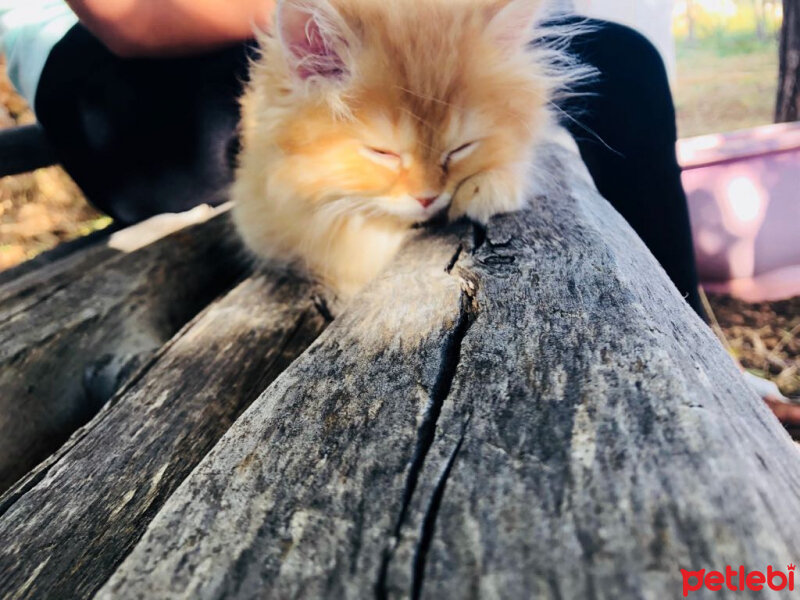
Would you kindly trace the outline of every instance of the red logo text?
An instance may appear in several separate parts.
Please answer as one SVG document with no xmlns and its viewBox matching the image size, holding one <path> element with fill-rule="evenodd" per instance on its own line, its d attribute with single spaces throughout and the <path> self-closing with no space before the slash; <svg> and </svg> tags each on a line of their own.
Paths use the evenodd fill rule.
<svg viewBox="0 0 800 600">
<path fill-rule="evenodd" d="M 704 569 L 696 571 L 681 570 L 683 578 L 683 596 L 687 597 L 691 592 L 700 590 L 704 588 L 711 591 L 719 591 L 725 588 L 732 591 L 759 591 L 766 588 L 777 591 L 794 591 L 795 587 L 794 575 L 795 565 L 789 564 L 786 572 L 768 566 L 766 572 L 760 571 L 752 571 L 746 572 L 744 566 L 739 566 L 738 570 L 734 570 L 730 565 L 726 566 L 724 573 L 720 571 L 708 571 Z"/>
</svg>

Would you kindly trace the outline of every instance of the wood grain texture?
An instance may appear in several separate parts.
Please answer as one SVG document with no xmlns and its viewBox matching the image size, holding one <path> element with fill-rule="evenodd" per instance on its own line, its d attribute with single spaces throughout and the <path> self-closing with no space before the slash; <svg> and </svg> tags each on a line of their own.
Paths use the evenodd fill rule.
<svg viewBox="0 0 800 600">
<path fill-rule="evenodd" d="M 748 386 L 706 326 L 692 313 L 638 238 L 590 185 L 576 155 L 553 146 L 543 153 L 543 167 L 556 184 L 524 213 L 496 218 L 486 231 L 464 224 L 413 240 L 390 269 L 363 293 L 325 333 L 257 399 L 163 506 L 134 550 L 96 597 L 111 598 L 661 598 L 681 595 L 681 569 L 782 566 L 800 556 L 800 526 L 791 516 L 800 512 L 798 450 Z"/>
<path fill-rule="evenodd" d="M 160 215 L 139 224 L 122 229 L 117 228 L 113 225 L 108 228 L 63 244 L 11 269 L 0 272 L 0 314 L 4 320 L 34 306 L 88 272 L 96 269 L 107 260 L 137 251 L 169 235 L 189 226 L 202 223 L 227 210 L 226 208 L 215 210 L 205 205 L 184 213 Z"/>
<path fill-rule="evenodd" d="M 241 413 L 319 334 L 325 324 L 313 301 L 313 288 L 308 284 L 262 272 L 243 282 L 189 323 L 105 409 L 66 444 L 55 457 L 0 498 L 0 598 L 90 598 L 131 549 L 163 502 Z"/>
<path fill-rule="evenodd" d="M 199 223 L 164 236 L 164 221 L 113 235 L 112 243 L 91 247 L 10 282 L 0 289 L 0 491 L 5 489 L 64 442 L 75 429 L 89 420 L 112 394 L 194 315 L 236 281 L 245 268 L 241 247 L 233 234 L 227 213 L 206 212 Z"/>
<path fill-rule="evenodd" d="M 9 296 L 23 293 L 26 286 L 13 288 L 7 284 L 15 280 L 20 280 L 25 276 L 29 288 L 46 281 L 47 277 L 31 276 L 35 271 L 45 272 L 45 266 L 48 272 L 55 274 L 67 268 L 62 266 L 68 264 L 73 255 L 81 255 L 81 261 L 88 267 L 94 267 L 96 261 L 83 257 L 92 253 L 82 251 L 91 248 L 105 245 L 111 234 L 121 229 L 113 223 L 105 228 L 67 242 L 62 243 L 50 250 L 43 252 L 35 257 L 6 270 L 0 271 L 0 302 L 4 302 Z M 108 247 L 103 255 L 110 257 L 117 253 L 112 249 Z M 58 266 L 52 265 L 59 262 Z"/>
</svg>

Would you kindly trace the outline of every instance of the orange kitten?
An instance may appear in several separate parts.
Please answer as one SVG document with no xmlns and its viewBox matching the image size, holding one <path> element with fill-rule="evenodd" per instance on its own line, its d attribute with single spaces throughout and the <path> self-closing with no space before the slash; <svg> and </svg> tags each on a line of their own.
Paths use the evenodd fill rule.
<svg viewBox="0 0 800 600">
<path fill-rule="evenodd" d="M 258 255 L 281 262 L 302 265 L 347 298 L 378 273 L 394 255 L 412 226 L 445 211 L 452 219 L 463 215 L 484 223 L 495 214 L 521 209 L 529 193 L 529 164 L 549 118 L 548 104 L 554 84 L 546 66 L 547 52 L 529 45 L 544 0 L 279 0 L 272 33 L 261 38 L 262 56 L 253 67 L 249 88 L 243 100 L 243 149 L 233 194 L 236 225 L 247 245 Z"/>
</svg>

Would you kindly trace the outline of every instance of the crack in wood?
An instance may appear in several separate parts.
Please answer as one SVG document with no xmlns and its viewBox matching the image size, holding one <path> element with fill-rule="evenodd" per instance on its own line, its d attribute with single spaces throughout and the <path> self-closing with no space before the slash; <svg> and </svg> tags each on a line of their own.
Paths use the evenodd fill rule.
<svg viewBox="0 0 800 600">
<path fill-rule="evenodd" d="M 13 319 L 30 311 L 70 286 L 74 282 L 70 281 L 66 281 L 56 286 L 45 295 L 41 296 L 28 305 L 19 305 L 7 311 L 3 311 L 3 313 L 0 317 L 0 326 L 4 326 Z M 24 290 L 17 298 L 11 298 L 15 300 L 24 299 L 36 293 L 36 289 Z"/>
<path fill-rule="evenodd" d="M 434 536 L 436 522 L 449 477 L 465 438 L 471 418 L 471 413 L 467 419 L 460 437 L 446 464 L 444 469 L 436 485 L 425 513 L 420 533 L 420 537 L 415 550 L 412 577 L 413 575 L 412 599 L 417 600 L 421 597 L 424 580 L 424 574 L 427 556 Z"/>
<path fill-rule="evenodd" d="M 327 326 L 335 320 L 335 316 L 329 305 L 328 300 L 321 294 L 316 294 L 312 296 L 313 306 L 324 320 Z"/>
<path fill-rule="evenodd" d="M 458 321 L 447 337 L 442 348 L 440 367 L 432 387 L 426 415 L 417 431 L 417 442 L 406 480 L 401 509 L 393 533 L 389 548 L 386 549 L 381 563 L 375 588 L 375 595 L 378 600 L 388 599 L 387 579 L 389 567 L 394 557 L 414 494 L 428 454 L 435 440 L 436 430 L 442 408 L 450 393 L 461 358 L 462 343 L 477 316 L 475 297 L 475 285 L 468 285 L 465 280 L 461 294 L 461 303 Z M 455 453 L 449 460 L 443 482 L 434 490 L 425 519 L 418 548 L 412 568 L 414 589 L 421 591 L 425 558 L 432 539 L 436 516 L 444 491 L 447 476 L 455 458 Z M 464 245 L 460 244 L 446 270 L 450 275 L 464 250 Z M 414 598 L 418 597 L 415 591 Z"/>
<path fill-rule="evenodd" d="M 459 244 L 457 251 L 454 254 L 451 260 L 445 269 L 446 274 L 451 274 L 462 253 L 464 249 L 463 244 Z"/>
<path fill-rule="evenodd" d="M 487 240 L 487 228 L 483 225 L 477 222 L 473 222 L 473 245 L 472 253 L 475 254 L 479 250 L 480 250 Z"/>
</svg>

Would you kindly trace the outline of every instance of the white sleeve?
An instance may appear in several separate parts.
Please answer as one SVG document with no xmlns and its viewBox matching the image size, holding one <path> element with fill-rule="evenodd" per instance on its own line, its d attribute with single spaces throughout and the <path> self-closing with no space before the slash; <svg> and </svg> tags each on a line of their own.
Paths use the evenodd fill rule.
<svg viewBox="0 0 800 600">
<path fill-rule="evenodd" d="M 11 81 L 32 107 L 41 74 L 51 50 L 78 21 L 77 17 L 63 0 L 0 0 L 0 41 L 6 56 L 7 71 Z"/>
</svg>

